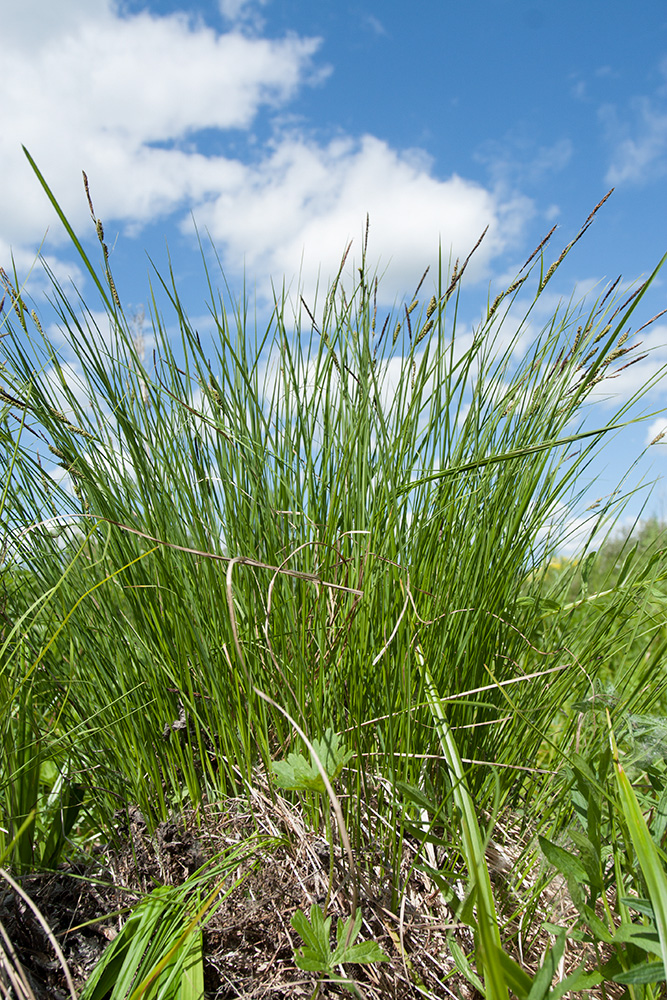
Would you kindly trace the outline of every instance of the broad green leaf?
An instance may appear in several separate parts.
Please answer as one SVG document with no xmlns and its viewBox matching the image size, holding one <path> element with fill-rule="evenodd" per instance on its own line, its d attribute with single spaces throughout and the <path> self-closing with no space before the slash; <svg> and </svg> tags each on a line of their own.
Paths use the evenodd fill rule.
<svg viewBox="0 0 667 1000">
<path fill-rule="evenodd" d="M 478 915 L 478 925 L 475 935 L 475 941 L 477 949 L 477 958 L 483 972 L 485 985 L 485 995 L 492 1000 L 508 997 L 509 982 L 506 974 L 507 964 L 502 957 L 504 953 L 502 947 L 498 944 L 499 932 L 495 909 L 490 917 L 486 912 L 486 900 L 483 894 L 479 892 L 477 905 Z"/>
<path fill-rule="evenodd" d="M 439 695 L 430 670 L 425 661 L 422 650 L 418 647 L 417 652 L 425 683 L 428 704 L 437 732 L 445 761 L 451 773 L 453 786 L 452 797 L 460 812 L 463 850 L 472 888 L 476 893 L 477 911 L 477 923 L 476 940 L 486 985 L 487 1000 L 505 1000 L 508 995 L 507 985 L 497 957 L 497 950 L 501 948 L 500 934 L 490 878 L 485 856 L 485 843 L 481 833 L 474 803 L 466 782 L 465 774 L 456 743 L 447 721 L 443 702 Z"/>
<path fill-rule="evenodd" d="M 655 919 L 653 908 L 649 900 L 637 897 L 622 897 L 620 901 L 622 904 L 630 909 L 634 909 L 653 920 Z"/>
<path fill-rule="evenodd" d="M 608 928 L 592 908 L 585 904 L 579 906 L 579 912 L 597 939 L 608 944 L 612 941 L 612 935 Z"/>
<path fill-rule="evenodd" d="M 360 909 L 357 909 L 355 916 L 351 916 L 346 920 L 339 919 L 336 928 L 336 936 L 337 942 L 336 955 L 339 948 L 344 948 L 346 941 L 351 945 L 356 939 L 361 928 L 362 920 L 362 914 Z"/>
<path fill-rule="evenodd" d="M 560 961 L 564 953 L 566 941 L 566 933 L 563 928 L 559 933 L 553 945 L 547 952 L 541 966 L 534 977 L 532 985 L 528 994 L 527 1000 L 544 1000 L 548 995 L 554 978 L 557 972 Z"/>
<path fill-rule="evenodd" d="M 332 782 L 339 777 L 345 764 L 354 756 L 353 751 L 346 751 L 344 745 L 340 741 L 340 737 L 331 729 L 327 729 L 321 740 L 313 740 L 313 747 L 329 778 Z"/>
<path fill-rule="evenodd" d="M 573 879 L 578 883 L 588 883 L 588 875 L 584 866 L 578 857 L 539 834 L 538 838 L 541 850 L 548 862 L 556 868 L 569 879 Z"/>
<path fill-rule="evenodd" d="M 620 587 L 623 583 L 635 559 L 637 553 L 639 542 L 635 542 L 634 546 L 630 550 L 627 554 L 618 575 L 616 582 L 616 586 Z"/>
<path fill-rule="evenodd" d="M 650 575 L 654 567 L 663 557 L 663 553 L 659 551 L 653 553 L 637 578 L 638 581 L 643 581 Z"/>
<path fill-rule="evenodd" d="M 396 790 L 398 791 L 414 805 L 432 815 L 438 812 L 438 806 L 430 799 L 425 794 L 422 789 L 410 784 L 400 781 L 396 781 Z"/>
<path fill-rule="evenodd" d="M 305 944 L 304 952 L 312 952 L 318 961 L 324 961 L 327 965 L 331 953 L 329 939 L 331 923 L 331 917 L 324 918 L 322 911 L 318 905 L 312 905 L 309 919 L 299 908 L 291 919 L 292 926 L 302 938 Z"/>
<path fill-rule="evenodd" d="M 351 963 L 364 964 L 380 961 L 389 961 L 387 957 L 375 941 L 354 943 L 361 929 L 362 921 L 362 914 L 359 908 L 354 919 L 350 916 L 347 921 L 339 920 L 336 928 L 337 944 L 332 960 L 332 965 Z M 345 941 L 349 941 L 347 947 Z"/>
<path fill-rule="evenodd" d="M 312 791 L 321 794 L 325 794 L 325 786 L 318 769 L 313 765 L 300 753 L 291 752 L 285 761 L 276 761 L 271 764 L 278 786 L 291 791 Z"/>
<path fill-rule="evenodd" d="M 548 1000 L 560 1000 L 561 997 L 569 993 L 576 995 L 578 991 L 589 990 L 601 984 L 605 978 L 599 970 L 587 972 L 583 964 L 582 966 L 568 976 L 552 988 L 548 995 Z"/>
<path fill-rule="evenodd" d="M 603 887 L 602 883 L 601 860 L 600 855 L 595 849 L 592 843 L 586 835 L 576 828 L 574 828 L 568 832 L 574 844 L 579 852 L 579 859 L 583 865 L 587 876 L 587 881 L 591 888 L 595 890 L 596 895 L 601 894 Z"/>
<path fill-rule="evenodd" d="M 597 552 L 595 551 L 591 551 L 585 556 L 582 564 L 581 565 L 581 579 L 584 592 L 587 592 L 590 575 L 595 563 Z"/>
<path fill-rule="evenodd" d="M 80 1000 L 102 1000 L 109 995 L 110 989 L 112 998 L 125 997 L 136 976 L 139 964 L 161 913 L 161 908 L 153 896 L 149 896 L 142 901 L 128 919 L 120 932 L 104 953 L 87 982 Z"/>
<path fill-rule="evenodd" d="M 358 943 L 350 946 L 345 950 L 340 960 L 340 964 L 346 964 L 350 963 L 359 964 L 368 964 L 378 962 L 385 962 L 390 961 L 389 957 L 385 954 L 377 942 L 372 941 Z"/>
<path fill-rule="evenodd" d="M 665 981 L 665 967 L 663 962 L 658 962 L 640 963 L 625 971 L 618 974 L 613 977 L 613 981 L 627 985 L 639 985 Z"/>
<path fill-rule="evenodd" d="M 498 964 L 502 970 L 508 987 L 520 1000 L 526 1000 L 530 992 L 533 981 L 526 971 L 509 955 L 501 948 L 496 950 L 496 957 Z"/>
<path fill-rule="evenodd" d="M 180 993 L 179 1000 L 204 1000 L 204 974 L 201 931 L 193 934 L 191 944 L 184 962 L 180 978 Z"/>
<path fill-rule="evenodd" d="M 628 923 L 621 923 L 614 934 L 613 943 L 631 943 L 644 950 L 656 955 L 661 956 L 662 954 L 659 936 L 655 929 L 645 925 Z"/>
<path fill-rule="evenodd" d="M 472 986 L 483 996 L 485 995 L 484 985 L 472 968 L 465 953 L 452 935 L 448 933 L 447 937 L 448 947 L 457 969 Z"/>
<path fill-rule="evenodd" d="M 291 752 L 285 761 L 272 762 L 272 770 L 280 787 L 294 791 L 309 791 L 325 794 L 325 787 L 321 775 L 315 763 L 308 761 L 302 753 Z M 332 730 L 328 729 L 321 740 L 313 740 L 313 747 L 328 777 L 332 781 L 339 776 L 345 764 L 353 755 L 353 751 L 346 751 L 340 744 L 338 735 Z"/>
<path fill-rule="evenodd" d="M 311 972 L 331 972 L 331 966 L 329 962 L 329 956 L 323 957 L 312 949 L 306 947 L 296 951 L 294 958 L 295 963 L 300 970 Z"/>
</svg>

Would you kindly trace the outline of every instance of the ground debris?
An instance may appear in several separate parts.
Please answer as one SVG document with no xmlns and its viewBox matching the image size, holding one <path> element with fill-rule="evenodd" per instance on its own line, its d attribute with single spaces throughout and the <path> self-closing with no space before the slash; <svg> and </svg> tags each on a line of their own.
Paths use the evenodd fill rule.
<svg viewBox="0 0 667 1000">
<path fill-rule="evenodd" d="M 341 848 L 307 827 L 299 807 L 278 795 L 269 796 L 258 782 L 246 799 L 232 799 L 162 822 L 153 833 L 136 807 L 118 815 L 118 841 L 97 850 L 90 862 L 22 879 L 22 888 L 37 905 L 61 945 L 78 993 L 133 906 L 157 886 L 178 886 L 214 856 L 259 834 L 275 841 L 258 859 L 248 858 L 233 875 L 243 881 L 226 897 L 203 929 L 205 998 L 220 1000 L 313 996 L 316 977 L 297 968 L 293 954 L 303 943 L 290 924 L 298 908 L 309 914 L 312 903 L 325 907 L 335 923 L 350 916 L 352 880 Z M 366 844 L 355 852 L 359 878 L 358 901 L 363 917 L 361 940 L 375 940 L 391 960 L 384 964 L 347 966 L 343 971 L 367 1000 L 426 997 L 476 1000 L 479 994 L 455 968 L 447 937 L 451 934 L 467 955 L 475 950 L 471 929 L 457 922 L 449 902 L 427 874 L 414 864 L 419 845 L 406 837 L 398 881 L 405 889 L 398 899 L 391 894 L 392 874 L 372 835 Z M 20 898 L 6 885 L 0 891 L 0 919 L 27 974 L 36 1000 L 69 996 L 61 968 L 41 927 Z M 508 942 L 520 942 L 516 955 L 528 972 L 535 972 L 550 938 L 534 917 L 529 954 L 521 949 L 521 934 L 526 931 L 517 912 L 517 893 L 513 883 L 515 862 L 526 846 L 510 829 L 497 824 L 503 842 L 492 845 L 490 859 L 499 910 L 507 915 Z M 431 860 L 451 878 L 454 892 L 462 893 L 466 877 L 457 851 L 441 846 Z M 551 919 L 568 908 L 566 887 L 554 880 L 544 894 L 544 918 Z M 319 998 L 350 996 L 339 984 L 321 983 Z"/>
</svg>

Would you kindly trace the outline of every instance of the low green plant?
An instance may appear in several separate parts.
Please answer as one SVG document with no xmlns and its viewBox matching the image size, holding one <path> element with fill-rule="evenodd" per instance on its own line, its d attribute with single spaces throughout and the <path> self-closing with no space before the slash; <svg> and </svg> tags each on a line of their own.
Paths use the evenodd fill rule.
<svg viewBox="0 0 667 1000">
<path fill-rule="evenodd" d="M 298 967 L 306 971 L 322 973 L 326 978 L 353 992 L 358 993 L 353 982 L 337 974 L 335 970 L 344 964 L 367 964 L 389 960 L 377 943 L 372 941 L 355 943 L 361 929 L 362 913 L 357 905 L 355 888 L 351 914 L 347 921 L 339 919 L 336 926 L 336 947 L 332 951 L 330 939 L 332 917 L 326 914 L 332 890 L 334 869 L 334 848 L 329 810 L 325 813 L 327 838 L 329 845 L 330 867 L 327 900 L 323 910 L 316 904 L 312 904 L 309 917 L 299 908 L 290 921 L 304 941 L 304 947 L 295 953 L 295 961 Z M 291 752 L 285 761 L 273 761 L 272 770 L 279 786 L 290 791 L 315 793 L 319 797 L 330 793 L 331 785 L 340 775 L 345 765 L 353 755 L 353 751 L 347 751 L 335 731 L 328 729 L 321 740 L 314 740 L 310 746 L 312 761 L 308 761 L 302 753 Z M 337 806 L 334 799 L 331 806 Z"/>
<path fill-rule="evenodd" d="M 376 941 L 355 942 L 361 929 L 362 919 L 361 911 L 357 909 L 356 916 L 350 916 L 347 921 L 339 920 L 336 926 L 336 947 L 331 949 L 331 916 L 325 917 L 324 912 L 317 904 L 312 904 L 309 917 L 300 908 L 292 917 L 291 924 L 304 941 L 303 947 L 296 952 L 295 959 L 297 966 L 304 971 L 322 973 L 324 978 L 356 994 L 360 995 L 353 981 L 335 972 L 339 967 L 348 964 L 370 964 L 389 960 Z"/>
<path fill-rule="evenodd" d="M 630 997 L 652 999 L 662 995 L 664 987 L 653 988 L 653 984 L 665 982 L 665 908 L 667 901 L 666 856 L 657 842 L 665 832 L 660 808 L 667 786 L 665 768 L 650 767 L 653 779 L 642 796 L 645 808 L 654 820 L 655 830 L 652 834 L 636 793 L 623 765 L 607 708 L 609 744 L 585 755 L 574 753 L 566 766 L 576 824 L 567 829 L 567 847 L 539 834 L 539 844 L 544 857 L 566 880 L 568 894 L 578 917 L 567 929 L 547 924 L 550 931 L 593 946 L 596 961 L 593 968 L 579 974 L 579 988 L 611 981 L 628 986 Z M 626 739 L 625 755 L 635 774 L 635 780 L 646 786 L 646 761 L 632 761 L 632 743 Z"/>
<path fill-rule="evenodd" d="M 272 770 L 277 783 L 281 788 L 291 791 L 308 791 L 323 795 L 327 793 L 322 776 L 318 767 L 313 761 L 309 762 L 302 753 L 291 752 L 285 760 L 272 762 Z M 321 740 L 314 739 L 312 743 L 314 753 L 331 783 L 340 776 L 343 768 L 353 755 L 353 751 L 347 750 L 341 745 L 340 738 L 332 729 L 328 729 Z"/>
<path fill-rule="evenodd" d="M 496 907 L 486 855 L 492 824 L 486 836 L 482 834 L 475 805 L 452 731 L 447 721 L 445 706 L 435 687 L 430 670 L 422 655 L 420 659 L 426 677 L 427 695 L 452 785 L 452 797 L 461 834 L 460 848 L 467 869 L 469 882 L 465 900 L 455 907 L 457 919 L 473 928 L 475 944 L 475 968 L 451 934 L 448 935 L 448 944 L 457 969 L 487 1000 L 506 1000 L 511 993 L 521 1000 L 557 1000 L 565 992 L 592 984 L 592 978 L 579 969 L 556 987 L 553 982 L 565 949 L 566 939 L 564 930 L 558 930 L 555 942 L 544 954 L 539 970 L 531 976 L 506 950 L 501 939 L 501 927 Z M 429 874 L 439 879 L 437 872 L 429 869 Z"/>
</svg>

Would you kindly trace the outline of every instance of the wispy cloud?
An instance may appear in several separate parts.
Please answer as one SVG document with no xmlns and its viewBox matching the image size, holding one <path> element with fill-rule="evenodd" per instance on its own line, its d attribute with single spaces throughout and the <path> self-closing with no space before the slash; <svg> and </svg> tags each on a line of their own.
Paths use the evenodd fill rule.
<svg viewBox="0 0 667 1000">
<path fill-rule="evenodd" d="M 654 94 L 634 97 L 625 109 L 619 110 L 615 105 L 605 104 L 599 109 L 599 116 L 612 149 L 611 160 L 605 179 L 611 184 L 648 182 L 667 173 L 667 58 L 660 67 L 665 82 L 657 88 Z"/>
<path fill-rule="evenodd" d="M 218 5 L 220 12 L 225 19 L 236 26 L 251 27 L 255 30 L 261 30 L 264 26 L 264 20 L 260 13 L 261 8 L 267 4 L 270 0 L 218 0 Z"/>
<path fill-rule="evenodd" d="M 475 155 L 475 159 L 486 166 L 494 183 L 513 186 L 537 183 L 550 174 L 561 172 L 570 162 L 573 154 L 573 145 L 569 137 L 562 137 L 547 145 L 538 146 L 530 136 L 515 134 L 509 134 L 502 139 L 485 142 Z"/>
</svg>

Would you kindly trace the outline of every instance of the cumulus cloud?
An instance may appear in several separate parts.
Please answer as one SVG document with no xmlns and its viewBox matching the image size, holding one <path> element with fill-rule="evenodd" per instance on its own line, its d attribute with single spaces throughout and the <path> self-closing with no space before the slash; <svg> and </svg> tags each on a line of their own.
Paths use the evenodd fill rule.
<svg viewBox="0 0 667 1000">
<path fill-rule="evenodd" d="M 64 0 L 56 17 L 46 0 L 28 0 L 10 13 L 3 52 L 4 102 L 0 154 L 3 164 L 3 195 L 0 201 L 0 248 L 34 249 L 55 216 L 22 154 L 21 143 L 28 148 L 76 229 L 90 224 L 81 182 L 81 168 L 88 173 L 97 215 L 134 237 L 143 225 L 179 216 L 188 227 L 193 208 L 200 227 L 210 229 L 228 272 L 249 269 L 268 295 L 272 279 L 301 277 L 303 288 L 312 294 L 321 271 L 323 284 L 335 273 L 347 242 L 360 236 L 368 212 L 371 220 L 371 262 L 390 269 L 381 291 L 389 301 L 416 283 L 425 265 L 437 258 L 440 239 L 445 257 L 465 257 L 487 224 L 490 231 L 468 271 L 469 281 L 488 276 L 492 259 L 518 238 L 532 210 L 532 202 L 513 193 L 491 190 L 456 175 L 437 177 L 423 153 L 397 150 L 372 135 L 338 138 L 323 143 L 304 132 L 285 131 L 277 117 L 303 87 L 324 81 L 328 67 L 315 65 L 320 40 L 288 34 L 282 38 L 259 37 L 257 14 L 263 0 L 219 0 L 219 10 L 232 27 L 222 33 L 187 15 L 124 14 L 109 0 Z M 230 155 L 226 137 L 246 143 L 251 155 Z M 255 128 L 261 114 L 264 129 L 274 127 L 271 142 L 261 145 Z M 59 225 L 54 223 L 50 239 L 63 238 Z M 359 263 L 359 240 L 353 253 Z"/>
<path fill-rule="evenodd" d="M 489 190 L 455 175 L 444 181 L 432 176 L 422 158 L 399 153 L 372 135 L 357 140 L 339 139 L 324 147 L 297 137 L 282 139 L 263 161 L 238 173 L 237 181 L 195 211 L 198 216 L 202 209 L 215 242 L 225 247 L 227 265 L 244 263 L 252 274 L 299 275 L 304 288 L 313 296 L 320 272 L 326 278 L 337 273 L 346 244 L 355 240 L 347 271 L 352 272 L 360 262 L 361 234 L 367 212 L 370 219 L 370 263 L 389 269 L 379 290 L 386 300 L 417 283 L 426 264 L 436 259 L 441 239 L 445 258 L 467 255 L 487 225 L 488 234 L 469 265 L 469 279 L 479 279 L 488 273 L 489 262 L 519 233 L 528 206 L 521 198 L 500 205 Z"/>
<path fill-rule="evenodd" d="M 17 44 L 3 47 L 3 129 L 0 140 L 3 169 L 3 196 L 0 206 L 0 234 L 12 243 L 40 237 L 50 213 L 20 148 L 27 146 L 74 222 L 85 220 L 87 210 L 81 187 L 81 169 L 85 167 L 94 185 L 96 211 L 107 218 L 147 220 L 171 211 L 186 200 L 227 183 L 239 166 L 200 154 L 192 141 L 201 129 L 249 129 L 261 108 L 282 106 L 313 73 L 312 60 L 320 42 L 291 35 L 279 40 L 248 38 L 235 31 L 220 35 L 202 24 L 190 22 L 183 14 L 159 17 L 144 13 L 121 18 L 108 4 L 98 2 L 83 11 L 71 1 L 72 16 L 43 37 L 33 38 L 32 22 L 12 25 Z M 29 4 L 37 24 L 42 7 L 48 20 L 49 4 L 32 0 Z"/>
</svg>

